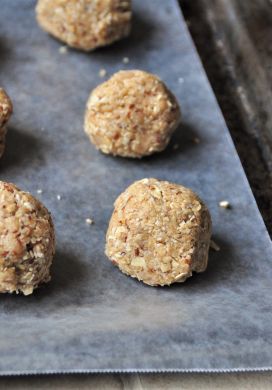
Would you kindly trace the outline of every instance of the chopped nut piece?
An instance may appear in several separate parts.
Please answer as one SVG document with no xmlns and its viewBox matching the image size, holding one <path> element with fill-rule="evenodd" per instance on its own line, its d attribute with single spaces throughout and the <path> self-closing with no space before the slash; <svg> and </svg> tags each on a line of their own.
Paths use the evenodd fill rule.
<svg viewBox="0 0 272 390">
<path fill-rule="evenodd" d="M 90 225 L 94 224 L 94 221 L 90 218 L 86 218 L 85 223 L 86 221 L 86 224 Z"/>
<path fill-rule="evenodd" d="M 161 285 L 169 285 L 176 282 L 183 282 L 195 272 L 203 272 L 207 267 L 211 230 L 211 219 L 208 209 L 200 199 L 189 189 L 179 185 L 154 179 L 144 179 L 134 183 L 123 192 L 114 203 L 115 208 L 110 221 L 106 238 L 106 256 L 116 264 L 122 272 L 136 278 L 141 281 L 152 286 Z"/>
<path fill-rule="evenodd" d="M 57 200 L 61 200 L 61 195 L 58 194 L 57 196 Z"/>
<path fill-rule="evenodd" d="M 231 208 L 230 203 L 228 201 L 224 200 L 219 202 L 219 206 L 222 208 L 228 209 Z"/>
<path fill-rule="evenodd" d="M 43 193 L 42 189 L 38 189 L 37 192 L 37 194 L 42 194 Z"/>
<path fill-rule="evenodd" d="M 173 132 L 179 124 L 181 115 L 177 100 L 158 77 L 149 73 L 137 70 L 123 71 L 118 72 L 107 81 L 103 83 L 93 90 L 88 100 L 85 116 L 85 131 L 94 145 L 104 153 L 127 157 L 140 158 L 147 155 L 164 150 L 168 144 Z"/>
<path fill-rule="evenodd" d="M 146 264 L 144 258 L 140 257 L 136 257 L 132 259 L 131 262 L 131 266 L 144 267 Z"/>
<path fill-rule="evenodd" d="M 171 264 L 169 263 L 165 264 L 164 263 L 160 264 L 161 271 L 165 273 L 166 272 L 170 271 L 171 269 Z"/>
<path fill-rule="evenodd" d="M 87 51 L 93 50 L 98 47 L 107 45 L 129 35 L 131 26 L 131 0 L 79 0 L 39 0 L 36 8 L 37 20 L 41 27 L 46 31 L 70 46 Z"/>
</svg>

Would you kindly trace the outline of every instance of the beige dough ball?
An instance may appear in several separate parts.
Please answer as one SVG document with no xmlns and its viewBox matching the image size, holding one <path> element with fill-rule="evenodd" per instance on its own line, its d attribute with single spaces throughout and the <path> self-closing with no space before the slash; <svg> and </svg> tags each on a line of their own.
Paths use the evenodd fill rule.
<svg viewBox="0 0 272 390">
<path fill-rule="evenodd" d="M 143 179 L 132 184 L 115 201 L 115 208 L 109 224 L 106 239 L 106 254 L 111 261 L 120 268 L 122 272 L 152 286 L 161 285 L 169 285 L 176 282 L 183 282 L 195 272 L 204 272 L 207 266 L 211 231 L 211 219 L 208 209 L 196 194 L 189 189 L 179 185 L 154 179 Z"/>
<path fill-rule="evenodd" d="M 4 89 L 0 88 L 0 159 L 4 153 L 5 145 L 6 129 L 6 125 L 12 113 L 13 109 L 11 101 Z"/>
<path fill-rule="evenodd" d="M 68 45 L 75 48 L 89 51 L 101 46 L 105 46 L 129 35 L 131 24 L 131 0 L 39 0 L 36 9 L 37 18 L 38 22 L 43 29 Z"/>
<path fill-rule="evenodd" d="M 126 157 L 140 158 L 147 155 L 164 150 L 168 143 L 172 134 L 179 123 L 181 114 L 177 101 L 173 95 L 159 78 L 152 74 L 143 71 L 135 70 L 118 72 L 107 81 L 98 86 L 91 94 L 88 101 L 85 117 L 85 131 L 94 145 L 104 153 Z"/>
<path fill-rule="evenodd" d="M 0 292 L 4 293 L 21 292 L 25 295 L 30 295 L 39 284 L 50 280 L 50 269 L 55 249 L 55 239 L 53 223 L 49 212 L 42 204 L 30 194 L 22 191 L 12 184 L 0 181 Z"/>
</svg>

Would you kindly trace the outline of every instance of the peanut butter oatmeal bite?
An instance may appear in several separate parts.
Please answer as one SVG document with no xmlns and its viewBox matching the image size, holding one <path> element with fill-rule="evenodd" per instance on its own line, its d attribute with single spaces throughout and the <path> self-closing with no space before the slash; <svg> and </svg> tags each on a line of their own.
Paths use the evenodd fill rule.
<svg viewBox="0 0 272 390">
<path fill-rule="evenodd" d="M 112 76 L 109 80 L 103 83 L 93 90 L 87 103 L 87 107 L 85 117 L 85 131 L 94 145 L 104 153 L 126 157 L 140 158 L 147 155 L 164 150 L 168 143 L 172 134 L 178 125 L 181 117 L 180 110 L 176 99 L 159 78 L 152 74 L 138 70 L 131 70 L 129 71 L 121 71 Z"/>
<path fill-rule="evenodd" d="M 30 295 L 37 286 L 42 283 L 50 281 L 50 269 L 55 249 L 55 239 L 53 223 L 49 212 L 42 204 L 30 194 L 22 191 L 14 185 L 0 181 L 0 292 L 4 293 L 21 292 L 25 295 Z"/>
<path fill-rule="evenodd" d="M 107 45 L 129 35 L 131 24 L 131 0 L 39 0 L 36 9 L 37 18 L 38 22 L 43 29 L 65 43 L 72 47 L 83 50 L 88 51 L 92 50 L 98 47 Z"/>
<path fill-rule="evenodd" d="M 192 275 L 192 271 L 199 272 L 205 271 L 208 261 L 208 255 L 211 233 L 211 219 L 208 209 L 198 196 L 188 188 L 175 184 L 151 178 L 137 181 L 127 188 L 117 199 L 114 204 L 115 208 L 109 224 L 106 239 L 106 254 L 111 261 L 120 268 L 122 272 L 152 286 L 159 286 L 169 285 L 176 282 L 183 282 Z"/>
<path fill-rule="evenodd" d="M 4 89 L 0 88 L 0 159 L 4 153 L 5 145 L 6 129 L 6 125 L 12 113 L 13 109 L 11 101 Z"/>
</svg>

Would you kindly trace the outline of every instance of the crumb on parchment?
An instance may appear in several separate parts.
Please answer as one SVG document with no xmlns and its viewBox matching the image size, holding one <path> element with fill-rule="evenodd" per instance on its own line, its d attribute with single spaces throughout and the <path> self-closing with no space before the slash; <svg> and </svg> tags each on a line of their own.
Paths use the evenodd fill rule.
<svg viewBox="0 0 272 390">
<path fill-rule="evenodd" d="M 193 141 L 195 144 L 199 144 L 200 143 L 200 139 L 198 137 L 194 137 L 193 140 Z"/>
<path fill-rule="evenodd" d="M 122 61 L 124 64 L 128 64 L 130 61 L 128 57 L 124 57 Z"/>
<path fill-rule="evenodd" d="M 61 46 L 59 49 L 60 54 L 65 54 L 69 51 L 68 50 L 67 46 Z"/>
<path fill-rule="evenodd" d="M 106 76 L 107 72 L 105 69 L 100 69 L 99 72 L 99 77 L 103 78 L 104 77 Z"/>
<path fill-rule="evenodd" d="M 230 203 L 228 202 L 230 201 L 224 200 L 223 200 L 219 202 L 219 206 L 222 208 L 226 209 L 230 209 L 231 207 Z"/>
<path fill-rule="evenodd" d="M 210 248 L 216 251 L 220 251 L 220 249 L 219 244 L 218 246 L 214 240 L 211 240 L 210 243 Z"/>
</svg>

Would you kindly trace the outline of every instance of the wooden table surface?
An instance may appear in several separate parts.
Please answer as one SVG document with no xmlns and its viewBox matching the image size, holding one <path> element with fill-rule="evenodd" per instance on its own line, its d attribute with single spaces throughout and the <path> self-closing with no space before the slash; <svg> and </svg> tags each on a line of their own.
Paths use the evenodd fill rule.
<svg viewBox="0 0 272 390">
<path fill-rule="evenodd" d="M 36 389 L 65 390 L 78 389 L 83 390 L 88 389 L 111 390 L 150 390 L 171 389 L 191 390 L 195 389 L 200 390 L 225 390 L 229 389 L 234 390 L 272 390 L 272 373 L 250 373 L 228 374 L 164 374 L 156 375 L 152 374 L 140 375 L 135 374 L 131 375 L 75 375 L 32 377 L 4 378 L 0 379 L 0 388 L 7 390 L 13 389 L 16 390 Z"/>
</svg>

